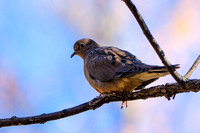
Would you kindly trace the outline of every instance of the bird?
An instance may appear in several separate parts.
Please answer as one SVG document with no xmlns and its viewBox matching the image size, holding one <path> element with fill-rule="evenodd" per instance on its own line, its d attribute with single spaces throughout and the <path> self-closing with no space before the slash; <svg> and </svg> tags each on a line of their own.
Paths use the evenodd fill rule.
<svg viewBox="0 0 200 133">
<path fill-rule="evenodd" d="M 71 58 L 75 55 L 80 56 L 84 61 L 84 74 L 86 78 L 89 83 L 95 90 L 101 94 L 123 93 L 125 92 L 130 93 L 135 90 L 143 89 L 147 85 L 155 81 L 159 78 L 168 75 L 169 73 L 165 66 L 151 65 L 145 64 L 134 55 L 127 51 L 111 46 L 102 46 L 93 40 L 88 38 L 83 38 L 75 42 L 73 47 L 74 51 Z M 174 70 L 179 68 L 179 64 L 175 65 L 171 65 Z M 121 109 L 123 108 L 123 100 Z M 126 102 L 126 108 L 127 106 L 127 100 Z"/>
</svg>

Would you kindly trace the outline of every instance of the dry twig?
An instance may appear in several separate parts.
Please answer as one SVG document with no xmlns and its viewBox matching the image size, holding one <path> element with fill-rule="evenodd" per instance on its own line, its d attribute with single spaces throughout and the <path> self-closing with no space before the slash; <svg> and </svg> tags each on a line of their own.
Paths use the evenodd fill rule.
<svg viewBox="0 0 200 133">
<path fill-rule="evenodd" d="M 168 70 L 173 77 L 181 86 L 183 85 L 182 82 L 185 81 L 183 77 L 175 70 L 173 68 L 171 64 L 165 55 L 163 50 L 160 48 L 159 44 L 158 44 L 148 28 L 144 20 L 140 14 L 136 7 L 132 2 L 131 0 L 123 0 L 130 10 L 135 17 L 143 32 L 146 37 L 154 49 L 161 60 L 162 62 Z"/>
<path fill-rule="evenodd" d="M 200 54 L 194 63 L 184 77 L 187 79 L 188 79 L 196 68 L 200 62 Z"/>
</svg>

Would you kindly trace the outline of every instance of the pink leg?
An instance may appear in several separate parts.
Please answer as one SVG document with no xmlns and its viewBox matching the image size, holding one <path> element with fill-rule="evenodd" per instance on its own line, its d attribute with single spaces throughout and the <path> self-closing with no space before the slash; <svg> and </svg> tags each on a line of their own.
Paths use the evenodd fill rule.
<svg viewBox="0 0 200 133">
<path fill-rule="evenodd" d="M 128 106 L 128 102 L 127 101 L 122 101 L 121 110 L 123 108 L 124 104 L 124 102 L 126 102 L 126 109 Z"/>
</svg>

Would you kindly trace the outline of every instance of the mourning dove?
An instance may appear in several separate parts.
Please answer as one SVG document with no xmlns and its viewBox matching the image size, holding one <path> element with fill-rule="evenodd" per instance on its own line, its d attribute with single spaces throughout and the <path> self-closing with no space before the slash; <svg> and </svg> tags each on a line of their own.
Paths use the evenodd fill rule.
<svg viewBox="0 0 200 133">
<path fill-rule="evenodd" d="M 93 88 L 101 94 L 105 93 L 109 93 L 118 92 L 118 93 L 125 92 L 131 92 L 134 90 L 140 89 L 151 83 L 159 78 L 169 74 L 168 70 L 164 66 L 150 65 L 141 62 L 138 58 L 127 51 L 115 47 L 107 46 L 103 47 L 91 39 L 86 38 L 76 41 L 74 45 L 74 53 L 70 56 L 79 55 L 84 61 L 84 73 L 87 80 Z M 178 65 L 171 66 L 175 69 L 179 68 Z"/>
</svg>

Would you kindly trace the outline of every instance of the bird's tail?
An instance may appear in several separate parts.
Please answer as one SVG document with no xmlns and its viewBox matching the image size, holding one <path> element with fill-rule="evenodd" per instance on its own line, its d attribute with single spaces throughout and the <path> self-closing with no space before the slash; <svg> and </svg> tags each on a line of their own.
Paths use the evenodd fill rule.
<svg viewBox="0 0 200 133">
<path fill-rule="evenodd" d="M 151 66 L 149 71 L 147 72 L 150 73 L 167 73 L 168 71 L 166 67 L 164 66 Z M 180 68 L 179 64 L 174 64 L 176 65 L 172 65 L 172 68 L 175 70 L 179 68 Z"/>
</svg>

